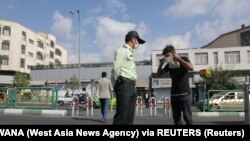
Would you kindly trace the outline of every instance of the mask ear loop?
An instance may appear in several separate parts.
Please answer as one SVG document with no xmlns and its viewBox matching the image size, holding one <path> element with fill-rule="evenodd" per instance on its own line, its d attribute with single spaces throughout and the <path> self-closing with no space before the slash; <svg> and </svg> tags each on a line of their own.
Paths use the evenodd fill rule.
<svg viewBox="0 0 250 141">
<path fill-rule="evenodd" d="M 140 44 L 139 43 L 138 39 L 136 38 L 135 37 L 137 44 L 134 45 L 134 49 L 138 49 Z"/>
</svg>

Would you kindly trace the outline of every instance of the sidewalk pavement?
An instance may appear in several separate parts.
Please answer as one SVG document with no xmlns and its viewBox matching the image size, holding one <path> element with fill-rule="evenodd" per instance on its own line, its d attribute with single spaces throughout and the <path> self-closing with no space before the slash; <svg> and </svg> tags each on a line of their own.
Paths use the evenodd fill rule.
<svg viewBox="0 0 250 141">
<path fill-rule="evenodd" d="M 0 116 L 1 114 L 10 115 L 33 115 L 52 116 L 71 116 L 72 112 L 71 110 L 57 109 L 58 110 L 46 109 L 0 109 Z M 218 117 L 229 116 L 240 117 L 244 117 L 244 112 L 193 112 L 193 117 Z M 143 109 L 142 117 L 148 117 L 152 114 L 149 113 L 151 112 L 150 109 Z M 164 109 L 162 108 L 158 108 L 157 111 L 157 116 L 163 116 L 164 118 Z M 79 110 L 79 115 L 82 116 L 87 116 L 87 114 L 86 110 Z M 93 115 L 96 116 L 100 114 L 100 109 L 94 109 Z M 91 111 L 89 111 L 88 116 L 91 116 Z M 109 115 L 112 116 L 113 116 L 114 113 L 113 113 Z M 136 116 L 140 116 L 141 115 L 137 115 L 135 112 Z M 153 112 L 153 117 L 154 115 L 154 110 Z"/>
<path fill-rule="evenodd" d="M 59 110 L 43 109 L 0 109 L 0 114 L 13 115 L 37 115 L 52 116 L 66 116 L 67 112 L 67 110 Z"/>
</svg>

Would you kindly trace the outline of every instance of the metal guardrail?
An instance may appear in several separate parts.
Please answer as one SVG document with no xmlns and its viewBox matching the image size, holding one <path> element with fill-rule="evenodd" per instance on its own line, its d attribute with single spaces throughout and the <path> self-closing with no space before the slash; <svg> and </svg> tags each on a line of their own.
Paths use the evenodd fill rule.
<svg viewBox="0 0 250 141">
<path fill-rule="evenodd" d="M 68 69 L 79 68 L 79 64 L 59 64 L 57 65 L 41 65 L 31 66 L 31 70 L 36 70 L 53 69 Z M 113 66 L 113 62 L 105 62 L 103 63 L 86 63 L 80 64 L 80 67 L 86 68 L 99 67 L 111 67 Z M 145 61 L 135 61 L 136 66 L 151 65 L 152 65 L 152 61 L 147 61 L 143 60 Z"/>
<path fill-rule="evenodd" d="M 53 109 L 57 108 L 58 98 L 58 94 L 57 90 L 51 88 L 41 87 L 42 88 L 34 87 L 20 87 L 16 88 L 10 88 L 0 89 L 0 107 L 9 108 L 19 108 L 38 109 Z"/>
<path fill-rule="evenodd" d="M 233 97 L 228 96 L 228 97 L 222 100 L 218 101 L 215 99 L 216 93 L 221 93 L 232 92 L 243 93 L 243 91 L 241 90 L 208 90 L 208 92 L 204 94 L 202 106 L 203 112 L 208 111 L 242 111 L 244 110 L 242 98 L 241 100 L 237 98 L 232 99 Z M 236 104 L 234 103 L 240 104 L 240 102 L 242 103 L 242 107 L 236 107 L 230 108 L 229 104 Z M 224 104 L 224 108 L 222 108 L 218 105 L 220 104 Z M 239 106 L 241 105 L 236 105 Z M 228 106 L 227 108 L 225 107 Z"/>
<path fill-rule="evenodd" d="M 249 114 L 250 116 L 249 109 L 249 100 L 250 88 L 250 84 L 248 81 L 246 84 L 245 82 L 244 88 L 245 94 L 244 92 L 245 95 L 244 96 L 245 100 L 244 105 L 245 109 L 244 107 L 245 119 L 245 124 L 248 125 L 249 125 Z"/>
<path fill-rule="evenodd" d="M 7 107 L 8 105 L 8 88 L 2 87 L 4 88 L 0 88 L 0 107 Z"/>
</svg>

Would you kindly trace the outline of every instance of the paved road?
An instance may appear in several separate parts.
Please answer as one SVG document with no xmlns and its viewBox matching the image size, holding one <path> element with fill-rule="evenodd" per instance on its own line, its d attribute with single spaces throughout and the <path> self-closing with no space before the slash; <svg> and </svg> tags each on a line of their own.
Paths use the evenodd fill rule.
<svg viewBox="0 0 250 141">
<path fill-rule="evenodd" d="M 84 115 L 87 113 L 81 113 L 82 112 L 81 110 L 79 115 L 80 116 L 72 116 L 69 114 L 66 116 L 55 117 L 38 115 L 0 115 L 0 125 L 37 125 L 35 124 L 44 125 L 111 125 L 113 120 L 113 115 L 115 114 L 110 114 L 107 123 L 103 123 L 100 121 L 101 117 L 99 113 L 100 113 L 100 109 L 95 109 L 94 112 L 94 116 L 88 116 Z M 229 116 L 217 117 L 197 117 L 193 116 L 194 124 L 199 125 L 243 125 L 244 123 L 244 117 Z M 171 117 L 165 117 L 161 114 L 160 113 L 155 117 L 151 117 L 149 114 L 142 117 L 138 116 L 135 116 L 135 120 L 134 124 L 137 125 L 173 125 L 173 122 Z M 70 111 L 67 113 L 71 113 Z"/>
<path fill-rule="evenodd" d="M 91 111 L 89 111 L 88 117 L 86 109 L 82 108 L 79 111 L 79 115 L 77 116 L 72 116 L 72 111 L 68 108 L 67 112 L 66 116 L 60 116 L 56 117 L 56 116 L 34 115 L 8 115 L 0 114 L 0 125 L 32 125 L 36 124 L 43 125 L 49 125 L 53 124 L 58 125 L 100 125 L 111 125 L 113 120 L 114 113 L 115 113 L 115 108 L 113 112 L 113 113 L 109 113 L 108 121 L 107 123 L 103 123 L 100 121 L 101 117 L 101 112 L 99 108 L 93 110 L 93 116 L 91 116 Z M 151 113 L 149 108 L 143 108 L 142 116 L 141 118 L 140 114 L 135 116 L 135 119 L 134 124 L 139 125 L 173 125 L 173 121 L 171 117 L 165 117 L 164 114 L 164 109 L 162 108 L 157 108 L 157 116 L 151 116 L 150 112 Z M 217 117 L 213 116 L 207 117 L 202 116 L 202 117 L 193 115 L 194 124 L 199 125 L 244 125 L 244 116 L 221 116 Z M 67 107 L 63 106 L 59 106 L 57 110 L 62 110 L 67 109 Z M 193 107 L 192 110 L 193 112 L 197 112 L 198 110 Z M 154 111 L 152 111 L 152 115 L 154 115 Z M 137 110 L 140 112 L 140 109 Z"/>
<path fill-rule="evenodd" d="M 41 131 L 56 130 L 64 132 L 71 131 L 80 130 L 84 132 L 97 132 L 104 133 L 106 130 L 111 132 L 118 131 L 127 131 L 139 129 L 139 131 L 158 133 L 158 129 L 166 131 L 171 128 L 178 129 L 174 126 L 169 126 L 174 124 L 171 117 L 164 117 L 164 110 L 159 108 L 157 111 L 157 116 L 150 116 L 150 109 L 144 109 L 143 113 L 143 117 L 135 116 L 134 125 L 140 125 L 138 126 L 108 126 L 112 125 L 113 117 L 114 113 L 109 113 L 108 123 L 102 123 L 101 120 L 100 109 L 94 109 L 94 116 L 86 116 L 86 110 L 80 110 L 78 116 L 71 116 L 71 112 L 69 109 L 66 116 L 55 116 L 47 115 L 49 116 L 41 115 L 12 115 L 0 114 L 0 124 L 1 128 L 22 129 L 24 132 L 28 129 L 41 129 Z M 190 129 L 201 129 L 202 133 L 207 127 L 209 129 L 213 129 L 216 131 L 242 131 L 242 128 L 248 139 L 249 132 L 248 126 L 244 126 L 244 117 L 240 116 L 212 116 L 208 117 L 204 116 L 193 116 L 194 124 L 197 125 L 208 125 L 206 126 L 191 126 Z M 204 140 L 203 133 L 199 136 L 194 140 Z M 140 138 L 146 138 L 150 137 L 148 134 L 144 137 L 140 134 Z M 155 134 L 152 139 L 158 139 L 154 137 L 160 137 Z M 189 127 L 184 126 L 183 127 L 179 127 L 180 129 L 184 127 L 185 129 Z M 104 139 L 103 134 L 100 139 Z M 111 137 L 105 136 L 109 140 Z M 105 126 L 98 126 L 100 125 L 107 125 Z M 227 125 L 234 125 L 232 126 L 225 126 Z M 61 106 L 60 109 L 64 109 Z M 36 126 L 38 125 L 44 125 L 42 126 Z M 139 126 L 143 124 L 145 126 Z M 129 135 L 127 139 L 130 139 Z M 239 140 L 239 136 L 238 138 L 235 140 Z M 246 138 L 243 140 L 248 140 Z"/>
</svg>

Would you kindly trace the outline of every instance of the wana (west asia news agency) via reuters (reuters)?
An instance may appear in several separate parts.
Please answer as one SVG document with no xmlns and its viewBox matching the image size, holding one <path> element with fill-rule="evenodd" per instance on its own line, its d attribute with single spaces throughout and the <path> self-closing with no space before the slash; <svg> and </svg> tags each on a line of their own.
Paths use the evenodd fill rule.
<svg viewBox="0 0 250 141">
<path fill-rule="evenodd" d="M 29 126 L 21 126 L 11 126 L 11 128 L 8 126 L 3 126 L 0 130 L 0 137 L 21 137 L 25 139 L 34 139 L 38 137 L 79 137 L 98 138 L 117 139 L 115 138 L 140 139 L 145 139 L 149 137 L 164 138 L 171 138 L 188 137 L 194 139 L 207 139 L 205 140 L 214 139 L 217 137 L 227 137 L 234 138 L 238 140 L 247 140 L 249 133 L 249 127 L 244 125 L 238 126 L 221 126 L 215 125 L 217 126 L 178 126 L 165 126 L 167 125 L 161 126 L 148 126 L 144 125 L 122 126 L 91 126 L 87 125 L 81 126 L 73 126 L 69 125 L 59 126 L 33 126 L 35 125 Z"/>
</svg>

